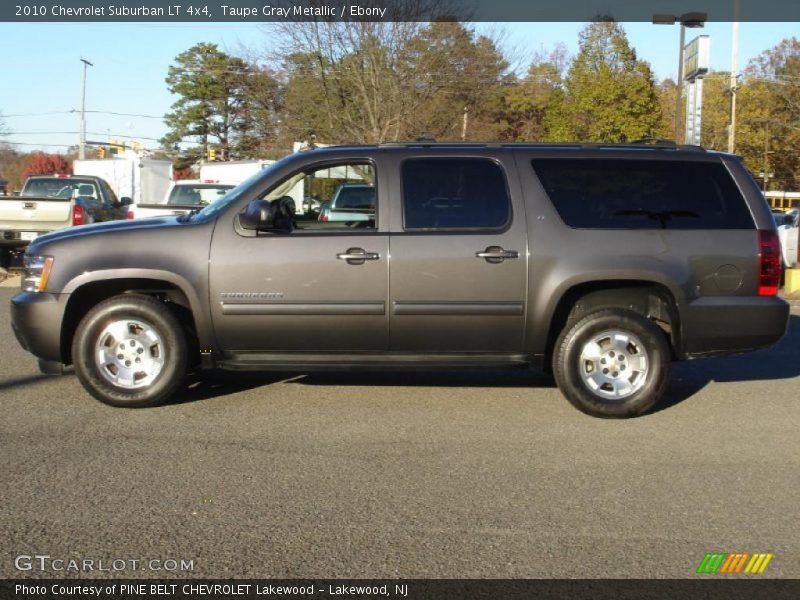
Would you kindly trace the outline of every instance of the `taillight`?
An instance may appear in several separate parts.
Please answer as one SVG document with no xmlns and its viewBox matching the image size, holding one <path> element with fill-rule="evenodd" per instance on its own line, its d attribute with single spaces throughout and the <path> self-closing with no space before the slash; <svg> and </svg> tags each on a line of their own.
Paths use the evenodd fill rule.
<svg viewBox="0 0 800 600">
<path fill-rule="evenodd" d="M 127 216 L 125 217 L 129 220 L 131 220 L 135 218 L 134 212 L 132 210 L 128 210 L 130 211 L 127 211 Z"/>
<path fill-rule="evenodd" d="M 318 218 L 318 221 L 321 222 L 328 222 L 329 220 L 328 214 L 326 213 L 321 213 Z"/>
<path fill-rule="evenodd" d="M 72 225 L 81 225 L 85 224 L 86 220 L 86 214 L 84 208 L 76 204 L 73 208 L 73 214 Z"/>
<path fill-rule="evenodd" d="M 758 230 L 759 256 L 759 277 L 758 296 L 772 296 L 777 295 L 780 283 L 781 267 L 781 261 L 780 242 L 777 233 L 773 230 Z"/>
</svg>

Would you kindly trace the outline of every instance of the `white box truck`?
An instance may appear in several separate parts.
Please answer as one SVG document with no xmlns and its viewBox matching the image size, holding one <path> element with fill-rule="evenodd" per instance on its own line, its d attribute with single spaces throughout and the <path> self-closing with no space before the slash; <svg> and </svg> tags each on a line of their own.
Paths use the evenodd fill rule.
<svg viewBox="0 0 800 600">
<path fill-rule="evenodd" d="M 232 184 L 237 185 L 252 175 L 259 172 L 276 161 L 272 160 L 265 160 L 257 159 L 255 160 L 247 160 L 220 162 L 205 162 L 201 164 L 199 171 L 199 181 Z"/>
<path fill-rule="evenodd" d="M 75 160 L 73 166 L 73 174 L 78 175 L 92 175 L 101 177 L 107 181 L 118 197 L 130 197 L 135 204 L 162 202 L 172 181 L 172 165 L 170 161 L 138 157 L 133 153 L 109 159 L 97 159 Z"/>
</svg>

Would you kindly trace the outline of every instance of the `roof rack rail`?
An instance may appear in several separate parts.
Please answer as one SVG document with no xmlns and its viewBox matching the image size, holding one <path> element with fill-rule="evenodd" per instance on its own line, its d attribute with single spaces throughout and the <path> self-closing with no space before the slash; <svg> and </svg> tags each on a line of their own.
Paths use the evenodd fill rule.
<svg viewBox="0 0 800 600">
<path fill-rule="evenodd" d="M 426 137 L 421 137 L 413 141 L 384 142 L 377 145 L 381 148 L 445 147 L 479 148 L 525 148 L 544 149 L 548 148 L 561 149 L 573 148 L 578 149 L 605 149 L 628 150 L 663 150 L 705 152 L 705 148 L 696 145 L 678 144 L 672 140 L 649 138 L 623 143 L 595 142 L 480 142 L 458 141 L 436 141 L 432 138 Z"/>
<path fill-rule="evenodd" d="M 673 147 L 678 145 L 674 140 L 663 138 L 659 138 L 651 136 L 645 136 L 645 137 L 634 140 L 629 143 L 634 144 L 645 144 L 658 145 L 671 146 Z"/>
</svg>

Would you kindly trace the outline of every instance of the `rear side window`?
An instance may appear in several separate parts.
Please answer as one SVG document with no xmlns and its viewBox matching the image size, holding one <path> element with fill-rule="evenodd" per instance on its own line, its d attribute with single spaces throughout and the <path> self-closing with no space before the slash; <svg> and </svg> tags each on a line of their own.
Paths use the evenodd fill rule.
<svg viewBox="0 0 800 600">
<path fill-rule="evenodd" d="M 504 227 L 510 219 L 510 200 L 504 174 L 500 166 L 492 160 L 476 158 L 454 159 L 408 159 L 402 165 L 404 224 L 405 230 L 472 229 L 498 229 Z"/>
<path fill-rule="evenodd" d="M 579 228 L 643 229 L 754 229 L 754 223 L 744 199 L 724 165 L 711 162 L 602 159 L 534 159 L 532 165 L 542 184 L 561 217 L 569 226 Z"/>
</svg>

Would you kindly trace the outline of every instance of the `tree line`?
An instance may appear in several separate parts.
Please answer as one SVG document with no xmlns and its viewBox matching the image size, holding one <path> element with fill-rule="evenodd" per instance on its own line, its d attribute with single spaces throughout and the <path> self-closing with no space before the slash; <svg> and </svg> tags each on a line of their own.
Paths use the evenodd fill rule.
<svg viewBox="0 0 800 600">
<path fill-rule="evenodd" d="M 579 34 L 578 52 L 571 58 L 563 44 L 530 56 L 525 70 L 513 68 L 497 41 L 457 21 L 428 23 L 388 22 L 384 23 L 326 22 L 273 24 L 269 36 L 280 41 L 268 57 L 244 48 L 236 55 L 224 52 L 212 43 L 199 43 L 177 56 L 169 68 L 165 83 L 177 99 L 164 119 L 169 131 L 161 141 L 161 151 L 182 168 L 215 152 L 217 160 L 280 157 L 291 151 L 295 141 L 334 144 L 363 144 L 410 140 L 426 135 L 441 141 L 470 140 L 509 142 L 629 142 L 647 138 L 674 139 L 675 81 L 657 81 L 648 63 L 638 58 L 621 25 L 612 21 L 589 22 Z M 749 169 L 772 189 L 800 190 L 800 40 L 790 37 L 750 61 L 738 80 L 736 152 L 742 155 Z M 727 151 L 731 99 L 729 72 L 712 72 L 705 78 L 702 144 L 708 148 Z"/>
<path fill-rule="evenodd" d="M 291 150 L 292 142 L 312 140 L 322 143 L 379 143 L 428 136 L 444 141 L 460 140 L 554 142 L 627 142 L 648 138 L 674 138 L 675 81 L 657 81 L 648 63 L 638 58 L 620 23 L 600 21 L 587 24 L 580 33 L 577 55 L 569 57 L 564 45 L 533 55 L 525 73 L 518 76 L 496 41 L 460 22 L 408 23 L 290 23 L 274 26 L 272 38 L 283 40 L 269 60 L 228 55 L 213 44 L 198 44 L 177 57 L 166 78 L 167 87 L 179 97 L 165 119 L 170 130 L 162 143 L 188 163 L 204 156 L 212 147 L 223 160 L 280 156 Z M 800 189 L 800 41 L 791 37 L 752 60 L 738 81 L 737 150 L 755 175 L 769 174 L 769 188 Z M 702 136 L 705 147 L 726 151 L 730 113 L 729 73 L 715 72 L 706 77 Z"/>
</svg>

